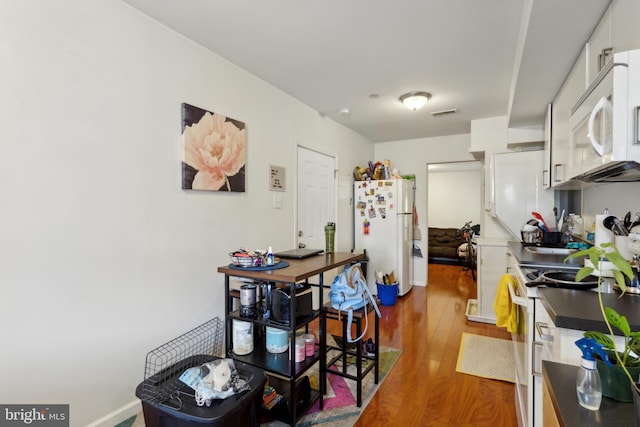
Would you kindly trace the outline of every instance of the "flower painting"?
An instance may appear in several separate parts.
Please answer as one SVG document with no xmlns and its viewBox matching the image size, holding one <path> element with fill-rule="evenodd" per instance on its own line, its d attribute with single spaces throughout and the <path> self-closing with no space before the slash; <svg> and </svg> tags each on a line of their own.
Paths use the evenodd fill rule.
<svg viewBox="0 0 640 427">
<path fill-rule="evenodd" d="M 182 189 L 217 191 L 245 192 L 246 144 L 246 134 L 245 123 L 183 103 L 182 108 Z"/>
</svg>

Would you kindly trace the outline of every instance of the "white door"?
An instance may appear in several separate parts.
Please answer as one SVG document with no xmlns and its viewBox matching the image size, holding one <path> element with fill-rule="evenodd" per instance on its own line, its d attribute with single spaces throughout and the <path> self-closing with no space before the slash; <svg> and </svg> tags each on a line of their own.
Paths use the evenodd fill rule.
<svg viewBox="0 0 640 427">
<path fill-rule="evenodd" d="M 325 249 L 324 226 L 329 222 L 335 222 L 335 159 L 330 156 L 298 146 L 297 151 L 297 226 L 298 246 L 314 249 Z M 340 232 L 339 228 L 336 223 L 336 233 Z M 335 246 L 336 252 L 340 249 Z M 336 237 L 336 245 L 338 241 Z"/>
</svg>

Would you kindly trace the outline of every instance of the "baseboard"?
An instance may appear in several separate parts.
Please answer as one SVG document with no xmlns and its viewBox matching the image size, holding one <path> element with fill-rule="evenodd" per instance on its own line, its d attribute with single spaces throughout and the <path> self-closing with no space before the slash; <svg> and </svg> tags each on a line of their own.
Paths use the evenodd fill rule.
<svg viewBox="0 0 640 427">
<path fill-rule="evenodd" d="M 122 422 L 138 414 L 142 409 L 141 403 L 139 399 L 137 399 L 121 407 L 99 419 L 87 425 L 87 427 L 113 427 Z"/>
</svg>

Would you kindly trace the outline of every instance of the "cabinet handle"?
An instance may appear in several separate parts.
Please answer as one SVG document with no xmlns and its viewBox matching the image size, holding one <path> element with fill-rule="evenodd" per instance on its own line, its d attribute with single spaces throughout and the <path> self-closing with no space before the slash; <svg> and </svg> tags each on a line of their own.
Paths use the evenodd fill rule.
<svg viewBox="0 0 640 427">
<path fill-rule="evenodd" d="M 549 327 L 547 323 L 540 322 L 536 322 L 535 326 L 541 341 L 548 342 L 553 342 L 554 340 L 552 335 L 548 333 L 544 334 L 543 329 L 549 330 Z"/>
<path fill-rule="evenodd" d="M 546 182 L 548 181 L 544 179 L 548 176 L 549 172 L 548 170 L 543 170 L 542 173 L 542 180 L 543 186 L 547 186 L 550 185 L 550 182 Z"/>
<path fill-rule="evenodd" d="M 559 167 L 563 165 L 561 164 L 554 164 L 554 182 L 562 182 L 562 180 L 557 177 L 559 176 L 558 169 Z"/>
<path fill-rule="evenodd" d="M 537 348 L 541 348 L 544 344 L 543 344 L 539 342 L 535 341 L 533 342 L 531 358 L 532 364 L 532 373 L 534 377 L 541 377 L 543 372 L 535 370 L 537 366 L 541 366 L 541 361 L 537 361 L 536 356 L 535 358 Z M 540 354 L 540 352 L 537 353 Z"/>
</svg>

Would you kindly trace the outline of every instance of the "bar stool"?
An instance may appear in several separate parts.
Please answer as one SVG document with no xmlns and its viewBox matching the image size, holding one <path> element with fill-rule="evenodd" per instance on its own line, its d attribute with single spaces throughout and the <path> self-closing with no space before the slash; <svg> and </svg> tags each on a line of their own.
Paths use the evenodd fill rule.
<svg viewBox="0 0 640 427">
<path fill-rule="evenodd" d="M 364 340 L 355 341 L 355 348 L 348 348 L 347 335 L 348 321 L 347 312 L 332 308 L 331 303 L 326 303 L 323 308 L 323 315 L 328 319 L 341 321 L 342 325 L 342 341 L 335 346 L 326 344 L 326 332 L 324 335 L 327 358 L 326 371 L 342 377 L 356 381 L 357 389 L 357 407 L 360 407 L 362 403 L 362 383 L 363 379 L 370 371 L 374 370 L 374 383 L 378 385 L 379 377 L 379 320 L 374 311 L 374 354 L 371 356 L 364 354 L 362 346 Z M 365 317 L 374 310 L 373 306 L 370 302 L 366 307 L 366 314 L 364 309 L 354 310 L 353 315 L 353 322 L 356 328 L 355 337 L 361 336 L 362 332 L 363 321 L 366 321 Z M 348 364 L 347 360 L 348 355 L 355 357 L 356 372 L 355 375 L 347 373 Z M 339 359 L 343 363 L 341 368 L 334 365 Z M 371 361 L 363 370 L 363 361 L 367 360 Z M 338 352 L 330 357 L 329 352 L 333 350 Z"/>
</svg>

